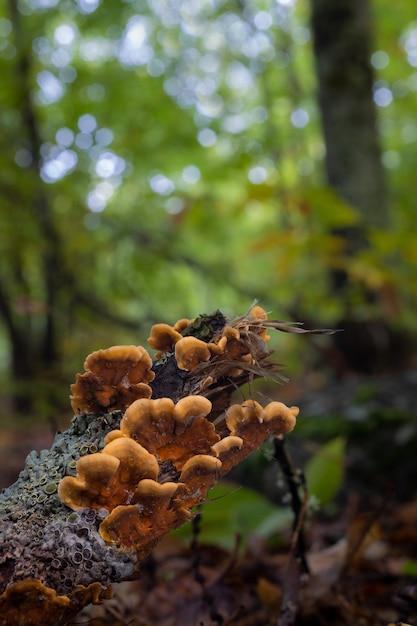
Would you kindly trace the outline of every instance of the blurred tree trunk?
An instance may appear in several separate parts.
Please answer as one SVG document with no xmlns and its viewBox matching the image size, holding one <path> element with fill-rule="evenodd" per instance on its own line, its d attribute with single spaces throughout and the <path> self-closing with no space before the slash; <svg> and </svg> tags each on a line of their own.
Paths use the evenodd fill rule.
<svg viewBox="0 0 417 626">
<path fill-rule="evenodd" d="M 371 227 L 387 228 L 389 224 L 387 197 L 378 134 L 376 126 L 376 110 L 373 98 L 373 72 L 370 62 L 372 38 L 371 0 L 312 0 L 312 11 L 311 18 L 318 85 L 318 98 L 326 147 L 326 172 L 329 185 L 334 188 L 341 197 L 357 209 L 361 219 L 359 227 L 341 229 L 334 233 L 344 238 L 347 256 L 352 256 L 367 246 L 367 230 Z M 335 296 L 341 299 L 346 313 L 337 325 L 346 332 L 336 334 L 334 340 L 341 374 L 351 370 L 370 373 L 406 363 L 403 338 L 393 331 L 382 310 L 380 315 L 365 322 L 357 320 L 351 302 L 351 287 L 347 273 L 338 269 L 330 272 Z M 391 290 L 374 292 L 368 287 L 362 286 L 362 300 L 380 304 L 394 297 Z"/>
<path fill-rule="evenodd" d="M 312 0 L 312 26 L 318 83 L 318 98 L 326 147 L 326 167 L 328 182 L 342 197 L 358 210 L 361 215 L 364 226 L 387 226 L 388 214 L 381 156 L 376 124 L 376 115 L 373 97 L 373 73 L 370 63 L 372 28 L 369 0 Z M 348 251 L 353 253 L 365 244 L 365 235 L 358 229 L 349 229 L 339 233 L 347 239 Z M 335 287 L 343 286 L 343 277 L 339 275 Z"/>
<path fill-rule="evenodd" d="M 52 371 L 56 376 L 60 350 L 56 323 L 59 293 L 64 281 L 61 258 L 62 243 L 56 227 L 48 196 L 39 175 L 41 164 L 40 148 L 42 143 L 32 95 L 32 50 L 26 36 L 24 20 L 14 0 L 9 0 L 8 6 L 10 19 L 13 25 L 13 32 L 16 51 L 15 64 L 15 79 L 16 100 L 19 104 L 21 139 L 31 156 L 31 192 L 17 190 L 21 197 L 17 199 L 15 219 L 26 225 L 32 224 L 32 237 L 38 241 L 37 269 L 42 279 L 42 284 L 37 286 L 38 292 L 35 297 L 25 261 L 25 236 L 11 251 L 9 273 L 4 275 L 0 287 L 0 314 L 7 330 L 10 346 L 14 409 L 21 413 L 31 413 L 34 409 L 34 398 L 39 395 L 39 381 L 45 381 Z"/>
</svg>

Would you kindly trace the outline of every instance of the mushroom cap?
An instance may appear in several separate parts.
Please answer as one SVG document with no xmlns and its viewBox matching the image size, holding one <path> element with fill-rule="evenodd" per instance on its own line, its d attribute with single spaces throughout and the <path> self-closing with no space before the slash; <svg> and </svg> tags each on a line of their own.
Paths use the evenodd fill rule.
<svg viewBox="0 0 417 626">
<path fill-rule="evenodd" d="M 271 402 L 264 408 L 258 403 L 252 400 L 249 400 L 240 405 L 236 404 L 232 405 L 226 412 L 226 424 L 229 429 L 232 436 L 237 436 L 242 438 L 244 443 L 241 451 L 235 454 L 235 461 L 238 463 L 253 450 L 258 449 L 267 438 L 272 435 L 276 436 L 290 432 L 294 428 L 299 409 L 295 407 L 290 408 L 280 402 Z"/>
<path fill-rule="evenodd" d="M 187 371 L 190 371 L 202 362 L 206 362 L 210 359 L 211 353 L 207 343 L 192 336 L 187 336 L 181 338 L 175 345 L 175 356 L 177 363 L 179 369 Z"/>
<path fill-rule="evenodd" d="M 151 347 L 163 353 L 172 351 L 175 344 L 183 337 L 180 333 L 170 325 L 163 323 L 152 325 L 150 336 L 147 341 Z"/>
<path fill-rule="evenodd" d="M 180 484 L 173 482 L 159 483 L 154 480 L 148 479 L 142 479 L 138 485 L 135 491 L 134 497 L 132 501 L 134 503 L 140 503 L 144 508 L 144 514 L 154 515 L 156 506 L 161 504 L 163 501 L 168 506 L 172 498 L 180 486 Z"/>
<path fill-rule="evenodd" d="M 189 396 L 182 399 L 175 405 L 169 398 L 151 399 L 142 399 L 135 402 L 127 409 L 120 423 L 120 433 L 137 441 L 161 461 L 170 460 L 179 470 L 189 458 L 196 454 L 209 452 L 211 446 L 219 440 L 219 436 L 215 433 L 215 426 L 204 417 L 211 411 L 211 401 L 201 396 Z"/>
<path fill-rule="evenodd" d="M 110 455 L 114 458 L 118 459 L 120 463 L 118 470 L 118 480 L 120 484 L 125 485 L 128 489 L 133 491 L 140 480 L 148 478 L 156 480 L 159 472 L 159 466 L 155 456 L 142 446 L 132 439 L 128 437 L 119 437 L 107 444 L 103 450 L 102 454 Z"/>
<path fill-rule="evenodd" d="M 44 585 L 39 579 L 28 579 L 12 583 L 0 596 L 0 612 L 2 623 L 11 626 L 16 626 L 22 624 L 30 625 L 39 624 L 61 624 L 70 622 L 82 608 L 90 603 L 99 604 L 105 599 L 112 596 L 111 589 L 106 589 L 98 582 L 93 582 L 89 586 L 79 585 L 74 585 L 74 589 L 66 596 L 57 595 L 55 590 Z"/>
<path fill-rule="evenodd" d="M 194 321 L 187 318 L 182 318 L 176 322 L 173 327 L 177 332 L 182 333 L 183 330 L 193 322 Z"/>
<path fill-rule="evenodd" d="M 286 434 L 290 432 L 294 429 L 296 423 L 296 419 L 299 413 L 299 408 L 295 406 L 287 407 L 284 403 L 275 401 L 267 404 L 262 411 L 261 420 L 267 424 L 273 424 L 274 430 L 279 425 L 281 429 L 280 434 Z"/>
<path fill-rule="evenodd" d="M 268 316 L 266 312 L 263 308 L 258 305 L 254 305 L 250 311 L 250 315 L 258 319 L 263 320 L 267 320 Z"/>
<path fill-rule="evenodd" d="M 96 509 L 105 508 L 110 511 L 120 504 L 129 503 L 138 484 L 144 478 L 156 479 L 159 472 L 159 466 L 156 458 L 134 440 L 127 437 L 119 437 L 107 444 L 102 452 L 84 456 L 79 459 L 76 464 L 77 476 L 65 476 L 60 482 L 58 488 L 58 494 L 62 502 L 74 510 L 88 507 Z"/>
<path fill-rule="evenodd" d="M 190 512 L 184 508 L 181 500 L 176 500 L 174 496 L 181 486 L 177 483 L 170 482 L 161 484 L 149 479 L 144 479 L 139 484 L 135 494 L 135 504 L 117 507 L 104 519 L 99 528 L 100 535 L 107 542 L 122 546 L 126 549 L 136 549 L 139 558 L 144 558 L 151 550 L 162 535 L 179 526 L 190 519 Z"/>
<path fill-rule="evenodd" d="M 104 507 L 109 497 L 116 485 L 116 474 L 120 464 L 119 460 L 113 456 L 101 453 L 96 453 L 79 458 L 77 462 L 77 477 L 67 476 L 61 479 L 58 488 L 58 494 L 62 502 L 72 509 L 76 511 L 85 507 L 98 508 Z"/>
<path fill-rule="evenodd" d="M 105 349 L 101 349 L 89 354 L 84 363 L 84 370 L 89 370 L 96 374 L 100 375 L 110 384 L 117 384 L 122 377 L 126 376 L 130 383 L 148 382 L 153 380 L 156 374 L 151 370 L 152 364 L 152 360 L 146 349 L 142 346 L 128 345 L 118 345 Z"/>
<path fill-rule="evenodd" d="M 150 397 L 152 392 L 151 388 L 147 383 L 154 379 L 155 373 L 151 371 L 152 361 L 146 350 L 141 346 L 116 346 L 103 350 L 99 350 L 89 355 L 84 364 L 86 370 L 85 374 L 77 374 L 76 381 L 71 387 L 71 405 L 75 413 L 82 412 L 90 413 L 104 410 L 109 411 L 118 409 L 123 410 L 135 400 L 141 397 Z"/>
<path fill-rule="evenodd" d="M 222 464 L 219 458 L 207 455 L 202 454 L 191 457 L 185 464 L 182 469 L 181 475 L 179 480 L 185 484 L 186 492 L 184 500 L 188 508 L 202 502 L 205 498 L 208 491 L 218 480 L 220 476 Z"/>
<path fill-rule="evenodd" d="M 191 419 L 202 417 L 206 417 L 211 412 L 212 404 L 207 398 L 197 395 L 190 395 L 192 396 L 187 396 L 179 400 L 175 406 L 175 415 L 178 420 L 185 422 L 187 422 Z"/>
<path fill-rule="evenodd" d="M 260 418 L 264 408 L 257 402 L 253 400 L 248 400 L 241 404 L 235 404 L 230 406 L 226 413 L 226 423 L 232 435 L 240 436 L 244 439 L 244 433 L 248 426 L 252 423 L 256 424 L 260 432 L 259 424 L 261 420 Z"/>
</svg>

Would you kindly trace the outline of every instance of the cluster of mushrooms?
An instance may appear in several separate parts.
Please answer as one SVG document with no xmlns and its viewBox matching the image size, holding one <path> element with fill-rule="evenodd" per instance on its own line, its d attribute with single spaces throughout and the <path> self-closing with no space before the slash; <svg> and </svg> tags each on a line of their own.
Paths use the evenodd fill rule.
<svg viewBox="0 0 417 626">
<path fill-rule="evenodd" d="M 220 311 L 191 320 L 183 319 L 173 325 L 157 324 L 152 327 L 148 343 L 156 352 L 154 360 L 143 346 L 115 346 L 91 353 L 72 387 L 71 404 L 75 415 L 70 428 L 57 436 L 50 450 L 30 454 L 18 481 L 0 495 L 0 521 L 2 540 L 0 554 L 0 624 L 27 626 L 64 624 L 88 603 L 98 603 L 110 595 L 111 583 L 129 579 L 138 574 L 140 563 L 166 533 L 192 519 L 196 505 L 203 503 L 214 484 L 271 436 L 282 436 L 294 428 L 299 408 L 272 401 L 263 406 L 251 397 L 253 380 L 260 377 L 280 379 L 279 369 L 267 347 L 270 328 L 291 332 L 307 332 L 283 322 L 268 320 L 265 310 L 254 305 L 247 314 L 229 321 Z M 241 394 L 237 403 L 234 399 L 237 390 Z M 241 391 L 242 385 L 250 385 L 246 392 Z"/>
<path fill-rule="evenodd" d="M 156 378 L 152 360 L 143 346 L 116 346 L 92 353 L 85 361 L 85 373 L 77 375 L 76 383 L 72 387 L 71 403 L 75 412 L 88 412 L 125 410 L 119 428 L 107 433 L 102 451 L 81 457 L 76 464 L 76 476 L 66 476 L 60 482 L 58 492 L 61 501 L 73 510 L 85 508 L 106 509 L 109 513 L 101 523 L 99 530 L 103 540 L 129 550 L 136 550 L 139 558 L 143 558 L 164 534 L 190 520 L 194 506 L 203 502 L 209 489 L 225 474 L 272 435 L 286 434 L 294 428 L 298 407 L 289 408 L 280 402 L 271 402 L 263 407 L 253 399 L 229 406 L 219 418 L 216 411 L 213 421 L 213 403 L 204 394 L 226 378 L 233 380 L 256 369 L 268 354 L 264 344 L 269 338 L 265 326 L 267 315 L 261 307 L 255 306 L 248 315 L 232 325 L 226 324 L 207 341 L 180 333 L 192 325 L 192 320 L 181 320 L 174 325 L 160 324 L 153 325 L 148 342 L 156 351 L 157 364 L 168 354 L 174 359 L 180 374 L 191 376 L 199 368 L 207 373 L 200 380 L 200 394 L 187 395 L 176 402 L 168 397 L 153 399 L 151 383 Z"/>
</svg>

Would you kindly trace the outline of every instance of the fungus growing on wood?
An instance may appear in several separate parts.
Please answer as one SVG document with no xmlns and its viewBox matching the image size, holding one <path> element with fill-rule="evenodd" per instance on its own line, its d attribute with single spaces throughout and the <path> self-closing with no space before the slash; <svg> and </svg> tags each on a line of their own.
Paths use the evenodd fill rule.
<svg viewBox="0 0 417 626">
<path fill-rule="evenodd" d="M 140 480 L 147 478 L 157 479 L 159 469 L 158 463 L 154 456 L 132 439 L 128 438 L 117 438 L 104 447 L 102 452 L 84 456 L 79 459 L 76 465 L 77 477 L 67 476 L 60 481 L 58 489 L 58 494 L 62 502 L 75 511 L 87 507 L 95 509 L 104 508 L 110 511 L 120 504 L 129 502 Z"/>
<path fill-rule="evenodd" d="M 186 493 L 184 497 L 187 507 L 191 507 L 202 502 L 205 498 L 210 488 L 214 486 L 220 477 L 220 472 L 222 464 L 217 457 L 201 454 L 191 457 L 184 466 L 181 473 L 180 480 L 185 485 Z"/>
<path fill-rule="evenodd" d="M 239 457 L 244 443 L 242 437 L 228 435 L 212 446 L 213 453 L 218 457 L 222 464 L 222 474 L 228 473 L 239 461 Z"/>
<path fill-rule="evenodd" d="M 19 626 L 24 625 L 33 626 L 65 624 L 71 619 L 85 606 L 89 604 L 101 604 L 104 599 L 108 599 L 112 597 L 111 589 L 105 589 L 97 582 L 92 583 L 88 586 L 77 585 L 69 596 L 58 595 L 55 590 L 47 587 L 38 580 L 34 579 L 29 579 L 17 582 L 8 587 L 0 597 L 0 623 L 9 626 Z"/>
<path fill-rule="evenodd" d="M 175 498 L 177 491 L 181 490 L 182 484 L 170 482 L 161 484 L 149 479 L 144 479 L 138 484 L 131 506 L 118 506 L 102 522 L 99 529 L 100 534 L 105 541 L 129 550 L 134 549 L 139 553 L 141 559 L 148 554 L 158 539 L 171 530 L 190 520 L 191 515 L 190 511 L 184 507 L 181 499 Z"/>
<path fill-rule="evenodd" d="M 233 458 L 235 465 L 239 462 L 254 450 L 258 449 L 267 438 L 273 435 L 287 434 L 294 428 L 299 411 L 298 407 L 288 407 L 284 404 L 280 402 L 270 402 L 265 408 L 255 401 L 249 400 L 241 404 L 233 404 L 226 412 L 225 421 L 231 435 L 239 437 L 243 440 L 244 444 L 240 450 L 235 450 Z"/>
<path fill-rule="evenodd" d="M 172 351 L 175 345 L 183 336 L 173 327 L 164 323 L 160 323 L 152 326 L 150 336 L 147 341 L 152 348 L 162 353 L 168 352 Z"/>
<path fill-rule="evenodd" d="M 210 413 L 212 405 L 208 399 L 201 396 L 189 396 L 180 400 L 176 405 L 169 398 L 136 400 L 126 411 L 120 423 L 120 429 L 112 432 L 106 437 L 106 442 L 113 440 L 117 437 L 130 437 L 138 442 L 161 461 L 170 460 L 179 471 L 185 463 L 192 455 L 209 452 L 211 446 L 219 440 L 219 435 L 215 434 L 215 426 L 205 418 Z"/>
<path fill-rule="evenodd" d="M 60 481 L 58 489 L 58 494 L 62 502 L 63 502 L 73 510 L 77 510 L 88 506 L 94 508 L 100 508 L 106 503 L 114 485 L 114 478 L 120 464 L 119 460 L 113 456 L 98 453 L 81 457 L 76 464 L 77 470 L 77 478 L 70 476 L 66 476 Z"/>
<path fill-rule="evenodd" d="M 207 343 L 201 340 L 191 336 L 187 336 L 180 339 L 175 346 L 175 356 L 178 366 L 181 370 L 188 371 L 193 370 L 197 365 L 210 359 L 211 353 Z"/>
<path fill-rule="evenodd" d="M 130 346 L 115 346 L 94 352 L 88 356 L 84 363 L 85 373 L 76 375 L 76 381 L 71 387 L 71 405 L 75 413 L 88 413 L 117 410 L 123 410 L 138 398 L 151 396 L 151 388 L 147 383 L 153 380 L 154 374 L 151 369 L 152 361 L 147 351 L 141 346 L 128 345 Z"/>
<path fill-rule="evenodd" d="M 211 486 L 270 436 L 288 433 L 294 426 L 298 410 L 273 401 L 264 408 L 252 400 L 230 406 L 232 393 L 242 385 L 260 377 L 279 379 L 278 367 L 266 346 L 266 329 L 274 328 L 287 332 L 306 332 L 296 326 L 268 319 L 264 310 L 254 306 L 247 314 L 230 321 L 220 311 L 191 320 L 181 320 L 169 330 L 163 325 L 166 339 L 151 339 L 153 345 L 168 351 L 153 363 L 144 347 L 119 346 L 95 352 L 85 360 L 85 374 L 78 374 L 72 389 L 72 406 L 76 414 L 68 431 L 58 434 L 50 450 L 28 455 L 25 469 L 15 484 L 0 495 L 0 569 L 1 575 L 0 618 L 9 625 L 56 626 L 87 603 L 100 601 L 111 583 L 130 579 L 137 574 L 138 563 L 165 533 L 190 519 L 195 505 L 203 503 Z"/>
<path fill-rule="evenodd" d="M 182 318 L 176 322 L 173 327 L 176 331 L 180 333 L 191 324 L 193 320 L 192 320 L 186 318 Z"/>
</svg>

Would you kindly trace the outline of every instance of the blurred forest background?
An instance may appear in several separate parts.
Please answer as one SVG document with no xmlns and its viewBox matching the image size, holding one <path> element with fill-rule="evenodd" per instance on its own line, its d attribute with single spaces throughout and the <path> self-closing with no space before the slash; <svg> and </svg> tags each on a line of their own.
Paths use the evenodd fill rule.
<svg viewBox="0 0 417 626">
<path fill-rule="evenodd" d="M 319 357 L 339 374 L 349 370 L 375 372 L 409 364 L 416 333 L 414 319 L 417 302 L 417 247 L 415 242 L 417 134 L 417 16 L 412 1 L 395 8 L 384 1 L 276 0 L 225 1 L 165 0 L 9 0 L 0 7 L 0 255 L 0 369 L 2 418 L 19 415 L 49 419 L 69 410 L 68 387 L 89 351 L 119 343 L 145 344 L 152 322 L 170 322 L 219 308 L 230 317 L 244 313 L 256 297 L 272 318 L 304 321 L 307 326 L 346 327 L 345 345 L 316 347 L 304 340 L 280 336 L 276 354 L 293 376 L 316 366 Z"/>
<path fill-rule="evenodd" d="M 415 2 L 404 0 L 396 5 L 378 0 L 5 0 L 0 6 L 0 408 L 1 487 L 15 478 L 28 451 L 49 447 L 56 428 L 70 421 L 69 385 L 91 351 L 117 344 L 145 344 L 152 324 L 220 310 L 231 318 L 245 313 L 256 298 L 271 318 L 304 322 L 306 327 L 343 328 L 344 332 L 317 338 L 272 334 L 272 348 L 295 384 L 266 392 L 286 401 L 310 391 L 312 395 L 300 400 L 301 417 L 289 442 L 307 478 L 312 511 L 320 503 L 328 514 L 340 513 L 340 491 L 349 503 L 343 525 L 317 543 L 322 528 L 310 530 L 312 545 L 324 547 L 345 533 L 361 504 L 352 505 L 351 490 L 357 490 L 378 519 L 390 485 L 395 496 L 411 502 L 417 477 L 416 373 L 417 246 L 416 241 L 417 101 L 417 16 Z M 230 495 L 225 508 L 219 486 L 220 507 L 205 511 L 207 539 L 231 549 L 237 531 L 246 539 L 254 530 L 264 539 L 289 524 L 291 510 L 277 506 L 276 467 L 266 453 L 255 455 L 238 478 L 270 497 L 274 504 L 249 489 Z M 388 513 L 390 534 L 385 534 L 388 581 L 407 574 L 415 581 L 417 569 L 417 503 Z M 358 624 L 358 613 L 330 623 Z M 385 575 L 376 559 L 372 576 Z M 408 613 L 383 613 L 393 621 Z"/>
</svg>

